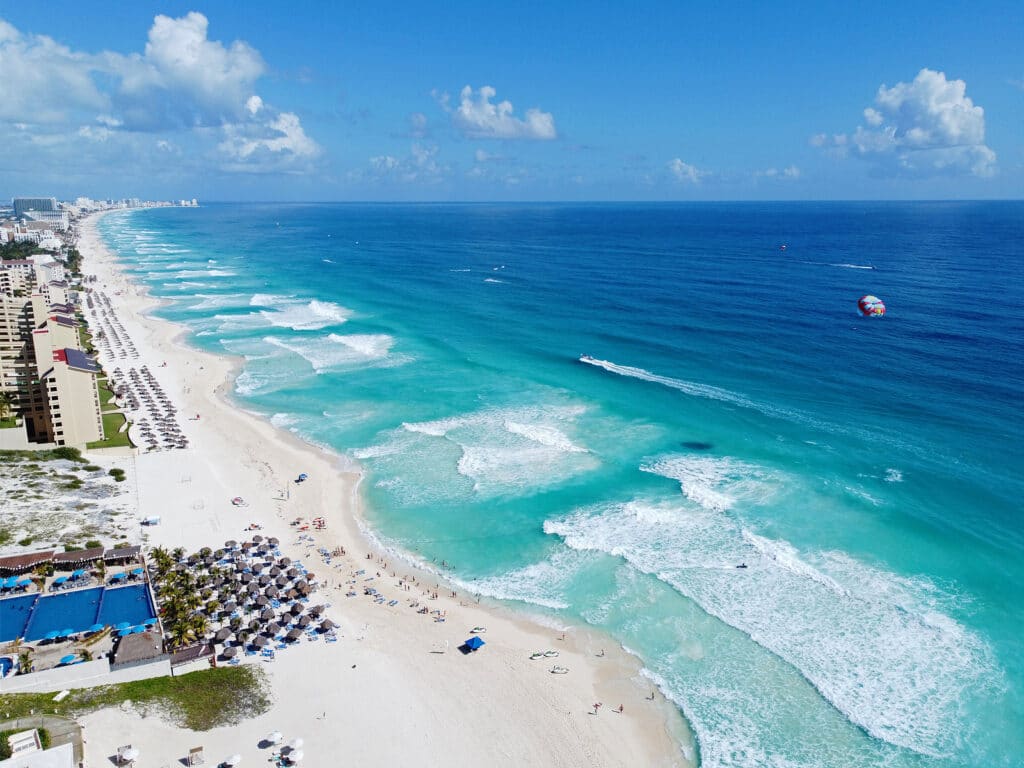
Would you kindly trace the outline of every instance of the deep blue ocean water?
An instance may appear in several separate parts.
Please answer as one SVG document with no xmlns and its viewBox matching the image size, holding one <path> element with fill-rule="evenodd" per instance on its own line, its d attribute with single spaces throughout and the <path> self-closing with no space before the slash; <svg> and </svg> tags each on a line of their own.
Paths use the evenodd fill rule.
<svg viewBox="0 0 1024 768">
<path fill-rule="evenodd" d="M 190 327 L 197 346 L 246 358 L 234 395 L 241 405 L 314 442 L 353 456 L 366 468 L 368 518 L 379 539 L 428 565 L 446 561 L 463 589 L 604 630 L 643 659 L 648 675 L 678 704 L 693 726 L 704 766 L 1012 766 L 1024 762 L 1024 533 L 1021 526 L 1024 366 L 1024 203 L 635 204 L 631 205 L 213 205 L 197 209 L 157 209 L 107 216 L 100 229 L 135 277 L 172 302 L 160 314 Z M 885 318 L 860 318 L 855 302 L 869 292 L 887 302 Z"/>
</svg>

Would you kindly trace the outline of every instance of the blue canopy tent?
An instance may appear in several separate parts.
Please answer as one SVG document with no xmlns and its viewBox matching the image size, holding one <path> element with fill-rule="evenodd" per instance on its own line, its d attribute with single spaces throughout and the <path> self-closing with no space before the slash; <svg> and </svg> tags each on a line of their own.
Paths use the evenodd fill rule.
<svg viewBox="0 0 1024 768">
<path fill-rule="evenodd" d="M 69 654 L 61 657 L 59 664 L 62 665 L 66 665 L 71 664 L 78 660 L 78 656 L 75 654 Z"/>
<path fill-rule="evenodd" d="M 478 636 L 474 636 L 465 641 L 464 645 L 470 649 L 470 650 L 475 651 L 485 645 L 485 641 Z"/>
</svg>

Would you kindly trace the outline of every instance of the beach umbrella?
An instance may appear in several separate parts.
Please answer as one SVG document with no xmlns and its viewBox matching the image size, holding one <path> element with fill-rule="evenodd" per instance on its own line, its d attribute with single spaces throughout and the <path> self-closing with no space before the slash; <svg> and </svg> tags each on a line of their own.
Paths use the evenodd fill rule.
<svg viewBox="0 0 1024 768">
<path fill-rule="evenodd" d="M 273 586 L 268 586 L 264 593 L 268 597 L 274 597 L 278 596 L 279 592 L 277 588 Z"/>
<path fill-rule="evenodd" d="M 326 631 L 334 628 L 337 625 L 329 619 L 324 619 L 320 624 L 320 629 Z"/>
<path fill-rule="evenodd" d="M 269 571 L 269 576 L 275 577 L 279 576 L 282 572 L 281 568 L 277 567 L 278 566 L 273 566 Z"/>
<path fill-rule="evenodd" d="M 269 537 L 267 540 L 268 543 L 273 546 L 277 546 L 279 543 L 279 539 L 276 537 Z"/>
<path fill-rule="evenodd" d="M 266 563 L 257 561 L 251 565 L 251 569 L 254 574 L 260 574 L 266 566 Z"/>
<path fill-rule="evenodd" d="M 296 616 L 302 613 L 305 607 L 300 603 L 296 602 L 290 606 L 289 610 L 292 615 Z"/>
<path fill-rule="evenodd" d="M 259 543 L 263 541 L 264 537 L 261 535 L 257 534 L 252 537 L 252 541 L 255 543 Z"/>
<path fill-rule="evenodd" d="M 289 600 L 294 600 L 300 597 L 300 593 L 296 589 L 292 588 L 293 589 L 289 589 L 286 595 Z"/>
<path fill-rule="evenodd" d="M 480 648 L 485 645 L 485 641 L 478 636 L 474 635 L 474 636 L 465 641 L 464 645 L 474 651 L 478 650 Z"/>
<path fill-rule="evenodd" d="M 136 626 L 132 628 L 131 633 L 134 634 L 141 634 L 146 631 L 146 627 L 139 625 L 141 626 Z"/>
<path fill-rule="evenodd" d="M 240 577 L 239 576 L 239 581 L 243 584 L 248 585 L 254 580 L 254 576 L 250 573 L 242 573 Z"/>
<path fill-rule="evenodd" d="M 132 762 L 138 759 L 140 753 L 137 748 L 132 747 L 126 750 L 120 754 L 120 758 L 124 761 Z"/>
<path fill-rule="evenodd" d="M 235 754 L 225 759 L 223 764 L 227 766 L 237 766 L 241 762 L 242 758 L 240 754 Z"/>
<path fill-rule="evenodd" d="M 59 635 L 59 631 L 55 630 L 46 633 L 42 639 L 45 640 L 51 640 L 56 639 Z"/>
<path fill-rule="evenodd" d="M 259 577 L 259 585 L 264 587 L 272 583 L 272 578 L 268 575 L 264 574 Z"/>
<path fill-rule="evenodd" d="M 301 616 L 298 621 L 298 625 L 300 628 L 304 628 L 308 626 L 312 621 L 309 616 Z"/>
<path fill-rule="evenodd" d="M 237 653 L 237 648 L 233 646 L 229 646 L 231 647 L 226 647 L 223 651 L 223 656 L 226 658 L 230 658 L 234 657 Z"/>
<path fill-rule="evenodd" d="M 105 625 L 101 623 L 97 623 L 89 627 L 88 632 L 93 633 L 102 631 L 105 627 Z"/>
<path fill-rule="evenodd" d="M 130 628 L 121 629 L 117 631 L 118 637 L 125 637 L 132 634 L 132 628 L 128 627 Z"/>
<path fill-rule="evenodd" d="M 288 753 L 287 759 L 292 763 L 297 763 L 302 761 L 304 757 L 304 754 L 302 750 L 298 750 Z"/>
<path fill-rule="evenodd" d="M 262 636 L 258 636 L 253 639 L 252 644 L 253 645 L 261 648 L 269 645 L 270 641 L 268 638 Z"/>
<path fill-rule="evenodd" d="M 234 540 L 227 540 L 224 545 L 226 549 L 232 550 L 238 546 L 238 542 Z"/>
<path fill-rule="evenodd" d="M 288 569 L 286 574 L 288 577 L 293 578 L 297 577 L 301 573 L 298 568 L 292 567 Z"/>
<path fill-rule="evenodd" d="M 260 595 L 256 600 L 256 604 L 260 606 L 267 606 L 270 602 L 270 598 L 264 595 Z"/>
<path fill-rule="evenodd" d="M 286 626 L 273 621 L 266 625 L 265 632 L 269 635 L 274 635 L 281 629 Z"/>
<path fill-rule="evenodd" d="M 314 616 L 318 616 L 322 613 L 325 607 L 322 603 L 318 605 L 314 606 L 307 611 Z"/>
<path fill-rule="evenodd" d="M 288 584 L 290 580 L 286 575 L 279 575 L 275 582 L 277 586 L 282 587 Z"/>
<path fill-rule="evenodd" d="M 302 631 L 298 629 L 291 629 L 285 636 L 287 640 L 292 641 L 299 639 L 302 635 Z"/>
<path fill-rule="evenodd" d="M 69 654 L 61 657 L 59 664 L 64 665 L 70 664 L 76 661 L 79 657 L 75 654 Z"/>
<path fill-rule="evenodd" d="M 66 638 L 71 636 L 71 635 L 75 634 L 75 630 L 71 628 L 67 628 L 60 631 L 58 637 L 62 637 Z"/>
<path fill-rule="evenodd" d="M 216 632 L 214 636 L 214 639 L 219 642 L 222 642 L 230 637 L 232 633 L 231 629 L 227 627 L 223 627 Z"/>
<path fill-rule="evenodd" d="M 126 629 L 131 627 L 131 624 L 128 622 L 121 622 L 115 625 L 115 629 L 120 630 Z"/>
<path fill-rule="evenodd" d="M 260 590 L 259 585 L 254 583 L 252 583 L 247 586 L 246 590 L 248 594 L 253 595 L 258 594 Z"/>
<path fill-rule="evenodd" d="M 280 743 L 283 739 L 283 734 L 279 731 L 275 731 L 266 736 L 266 741 L 270 743 L 275 745 Z"/>
<path fill-rule="evenodd" d="M 287 557 L 283 557 L 278 560 L 278 566 L 285 567 L 291 564 L 291 559 Z"/>
<path fill-rule="evenodd" d="M 273 610 L 269 608 L 265 608 L 259 615 L 259 618 L 264 621 L 269 621 L 275 619 L 275 614 Z"/>
<path fill-rule="evenodd" d="M 253 619 L 247 624 L 248 629 L 255 631 L 261 628 L 261 622 L 257 619 Z"/>
<path fill-rule="evenodd" d="M 157 625 L 157 619 L 154 617 L 152 617 L 147 619 L 143 622 L 143 626 L 147 627 L 151 627 Z"/>
</svg>

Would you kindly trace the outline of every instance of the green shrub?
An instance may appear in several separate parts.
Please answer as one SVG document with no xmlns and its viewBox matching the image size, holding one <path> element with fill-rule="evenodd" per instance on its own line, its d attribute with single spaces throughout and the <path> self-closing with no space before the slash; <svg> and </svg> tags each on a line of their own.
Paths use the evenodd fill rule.
<svg viewBox="0 0 1024 768">
<path fill-rule="evenodd" d="M 125 471 L 123 469 L 114 467 L 108 471 L 108 475 L 117 479 L 123 479 L 125 475 Z"/>
<path fill-rule="evenodd" d="M 26 547 L 31 545 L 33 540 L 32 537 L 27 537 L 18 541 L 18 545 L 21 546 Z"/>
<path fill-rule="evenodd" d="M 101 471 L 102 467 L 92 464 L 86 464 L 82 469 L 89 472 Z"/>
<path fill-rule="evenodd" d="M 80 450 L 76 448 L 65 446 L 63 446 L 52 450 L 52 455 L 56 458 L 82 463 L 84 463 L 86 460 L 82 458 Z"/>
<path fill-rule="evenodd" d="M 90 540 L 85 543 L 85 549 L 99 548 L 97 547 L 103 546 L 101 542 L 97 540 Z"/>
</svg>

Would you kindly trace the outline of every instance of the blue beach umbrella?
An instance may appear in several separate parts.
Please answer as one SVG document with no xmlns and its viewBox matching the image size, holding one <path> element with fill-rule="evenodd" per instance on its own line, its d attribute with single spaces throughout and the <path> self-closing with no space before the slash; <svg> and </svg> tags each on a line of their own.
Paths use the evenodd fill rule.
<svg viewBox="0 0 1024 768">
<path fill-rule="evenodd" d="M 99 632 L 103 630 L 105 626 L 103 623 L 97 623 L 89 627 L 88 632 L 92 633 Z"/>
<path fill-rule="evenodd" d="M 153 626 L 157 623 L 157 619 L 155 618 L 150 618 L 143 622 L 144 627 L 145 626 Z"/>
<path fill-rule="evenodd" d="M 132 628 L 131 632 L 134 634 L 140 634 L 145 632 L 146 628 L 145 627 L 140 625 L 141 626 L 136 626 Z"/>
<path fill-rule="evenodd" d="M 122 630 L 130 628 L 131 624 L 128 622 L 121 622 L 115 625 L 115 629 Z"/>
<path fill-rule="evenodd" d="M 485 641 L 478 636 L 474 636 L 465 641 L 464 645 L 474 651 L 485 645 Z"/>
<path fill-rule="evenodd" d="M 75 630 L 71 628 L 67 628 L 60 631 L 58 637 L 68 637 L 73 634 L 75 634 Z"/>
<path fill-rule="evenodd" d="M 60 633 L 56 629 L 52 631 L 48 632 L 43 636 L 42 640 L 52 640 L 57 638 Z"/>
<path fill-rule="evenodd" d="M 61 665 L 65 665 L 73 663 L 79 658 L 76 654 L 69 654 L 62 657 L 59 662 Z"/>
<path fill-rule="evenodd" d="M 85 569 L 77 569 L 71 574 L 71 578 L 74 579 L 80 578 L 82 576 L 86 573 Z"/>
<path fill-rule="evenodd" d="M 121 573 L 116 574 L 112 577 L 111 581 L 119 581 L 124 579 L 128 576 L 125 572 L 121 572 Z"/>
<path fill-rule="evenodd" d="M 144 572 L 143 568 L 136 568 L 131 571 L 132 576 L 133 575 L 140 575 Z"/>
<path fill-rule="evenodd" d="M 54 585 L 57 585 L 65 583 L 68 579 L 68 577 L 66 576 L 60 576 L 54 580 Z"/>
<path fill-rule="evenodd" d="M 124 637 L 130 635 L 133 631 L 131 627 L 126 627 L 128 628 L 119 629 L 117 633 L 119 637 Z"/>
<path fill-rule="evenodd" d="M 18 580 L 15 585 L 18 586 L 27 586 L 31 584 L 32 583 L 31 579 L 25 578 L 24 579 Z"/>
</svg>

